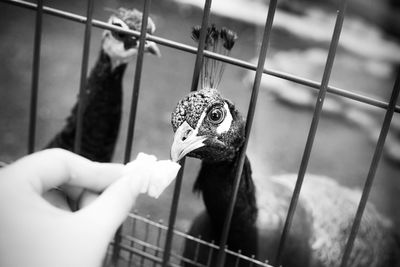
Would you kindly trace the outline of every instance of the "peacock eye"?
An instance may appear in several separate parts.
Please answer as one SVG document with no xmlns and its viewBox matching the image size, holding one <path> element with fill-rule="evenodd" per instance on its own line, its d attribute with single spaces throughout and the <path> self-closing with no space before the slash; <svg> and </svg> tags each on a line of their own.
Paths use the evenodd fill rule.
<svg viewBox="0 0 400 267">
<path fill-rule="evenodd" d="M 225 116 L 225 110 L 221 107 L 215 107 L 217 108 L 213 108 L 208 114 L 207 117 L 210 122 L 214 124 L 219 124 L 224 120 Z"/>
</svg>

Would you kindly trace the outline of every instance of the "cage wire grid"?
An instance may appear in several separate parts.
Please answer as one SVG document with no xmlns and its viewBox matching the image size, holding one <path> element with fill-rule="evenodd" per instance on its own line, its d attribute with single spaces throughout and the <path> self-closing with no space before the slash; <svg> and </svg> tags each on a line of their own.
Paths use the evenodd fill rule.
<svg viewBox="0 0 400 267">
<path fill-rule="evenodd" d="M 265 24 L 261 48 L 257 65 L 235 58 L 204 50 L 206 37 L 205 30 L 208 24 L 212 0 L 205 0 L 198 48 L 146 33 L 147 20 L 151 7 L 151 0 L 145 0 L 143 7 L 142 27 L 140 31 L 127 30 L 92 18 L 93 12 L 94 0 L 87 0 L 86 17 L 43 5 L 43 1 L 39 0 L 35 3 L 19 0 L 0 0 L 8 4 L 36 11 L 30 109 L 29 132 L 27 154 L 35 151 L 35 138 L 37 109 L 38 85 L 43 13 L 85 24 L 85 28 L 80 83 L 80 101 L 78 111 L 77 129 L 74 148 L 79 153 L 82 132 L 83 94 L 88 65 L 90 39 L 92 27 L 112 30 L 138 37 L 140 41 L 135 73 L 124 159 L 125 164 L 129 161 L 134 136 L 136 113 L 143 64 L 144 40 L 149 40 L 161 45 L 196 55 L 192 81 L 191 91 L 197 90 L 203 56 L 222 61 L 246 69 L 255 71 L 255 75 L 251 98 L 248 107 L 245 144 L 240 153 L 239 166 L 236 172 L 234 193 L 231 199 L 231 204 L 227 213 L 221 240 L 209 243 L 198 237 L 194 237 L 174 229 L 178 206 L 185 160 L 180 161 L 182 167 L 177 176 L 167 225 L 161 221 L 155 222 L 149 218 L 132 213 L 118 231 L 110 245 L 103 266 L 180 266 L 184 263 L 189 263 L 195 266 L 211 266 L 211 258 L 217 255 L 217 266 L 223 266 L 227 255 L 236 257 L 235 266 L 242 266 L 243 262 L 251 266 L 273 266 L 238 252 L 230 251 L 226 244 L 235 201 L 249 136 L 253 120 L 262 75 L 266 74 L 307 86 L 308 88 L 318 90 L 318 95 L 295 187 L 282 233 L 278 252 L 272 265 L 279 266 L 298 200 L 311 153 L 325 97 L 326 92 L 387 110 L 366 179 L 361 198 L 342 259 L 341 266 L 345 267 L 351 251 L 369 195 L 393 115 L 400 112 L 400 107 L 396 104 L 400 89 L 400 70 L 398 73 L 389 102 L 383 101 L 328 85 L 339 41 L 346 9 L 346 0 L 338 0 L 338 11 L 321 83 L 283 72 L 265 68 L 264 66 L 277 3 L 277 0 L 271 0 Z M 196 242 L 196 252 L 193 259 L 184 258 L 180 252 L 172 250 L 172 243 L 178 241 L 185 242 Z M 201 246 L 208 248 L 208 261 L 206 265 L 197 262 L 198 252 Z"/>
</svg>

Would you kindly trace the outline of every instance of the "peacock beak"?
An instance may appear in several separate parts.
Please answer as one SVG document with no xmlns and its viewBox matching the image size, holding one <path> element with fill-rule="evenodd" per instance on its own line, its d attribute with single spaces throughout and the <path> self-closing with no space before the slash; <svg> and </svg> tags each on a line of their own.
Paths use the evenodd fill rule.
<svg viewBox="0 0 400 267">
<path fill-rule="evenodd" d="M 152 54 L 158 56 L 156 57 L 161 57 L 161 53 L 156 43 L 155 43 L 151 41 L 146 41 L 145 44 L 145 52 L 148 52 Z"/>
<path fill-rule="evenodd" d="M 175 162 L 177 162 L 190 152 L 195 150 L 201 147 L 205 146 L 204 142 L 207 138 L 203 136 L 197 136 L 198 129 L 194 129 L 185 121 L 176 131 L 174 137 L 173 143 L 171 147 L 171 159 Z"/>
</svg>

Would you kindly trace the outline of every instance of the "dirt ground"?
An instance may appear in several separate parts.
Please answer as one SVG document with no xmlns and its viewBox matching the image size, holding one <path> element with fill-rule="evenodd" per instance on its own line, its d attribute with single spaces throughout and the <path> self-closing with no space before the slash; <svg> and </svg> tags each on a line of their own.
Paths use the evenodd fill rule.
<svg viewBox="0 0 400 267">
<path fill-rule="evenodd" d="M 33 11 L 0 3 L 0 161 L 10 162 L 27 153 L 28 127 L 35 15 Z M 40 70 L 36 149 L 42 148 L 64 125 L 64 121 L 76 99 L 79 85 L 84 25 L 45 14 L 43 20 L 43 29 Z M 161 46 L 162 58 L 145 56 L 132 154 L 133 159 L 139 151 L 155 154 L 159 159 L 168 158 L 173 134 L 170 124 L 170 114 L 178 100 L 189 91 L 193 72 L 195 55 Z M 266 91 L 260 91 L 249 147 L 250 160 L 254 158 L 253 166 L 259 164 L 261 169 L 267 169 L 267 175 L 298 171 L 312 117 L 312 110 L 285 105 L 277 100 Z M 321 119 L 307 172 L 335 177 L 340 183 L 350 187 L 363 187 L 375 146 L 358 126 L 334 116 L 324 114 Z M 190 36 L 191 27 L 201 23 L 201 12 L 177 5 L 169 1 L 153 0 L 151 12 L 157 26 L 156 35 L 194 46 Z M 379 166 L 370 199 L 380 211 L 392 218 L 396 224 L 400 225 L 400 211 L 398 207 L 400 195 L 400 165 L 383 158 Z M 238 33 L 239 38 L 231 56 L 249 61 L 257 56 L 262 28 L 227 18 L 212 16 L 211 21 L 232 28 Z M 187 159 L 176 228 L 186 231 L 191 220 L 203 207 L 201 198 L 192 193 L 191 189 L 200 161 Z M 369 92 L 378 88 L 378 95 L 386 100 L 393 85 L 394 77 L 379 79 L 334 67 L 331 80 L 333 84 L 349 90 L 356 87 Z M 231 99 L 245 114 L 250 96 L 250 88 L 244 81 L 246 71 L 236 66 L 228 66 L 220 87 L 224 95 Z M 167 221 L 174 186 L 170 186 L 158 201 L 143 196 L 139 198 L 136 208 L 142 214 Z M 130 64 L 124 79 L 124 112 L 120 135 L 114 158 L 114 162 L 122 162 L 125 148 L 130 101 L 133 87 L 134 64 Z M 279 51 L 308 46 L 309 42 L 297 39 L 285 31 L 273 31 L 268 57 Z M 120 6 L 143 8 L 141 2 L 101 0 L 95 2 L 94 19 L 106 20 L 110 14 L 103 7 L 116 8 Z M 85 15 L 85 1 L 51 1 L 46 5 Z M 94 29 L 92 33 L 89 67 L 93 65 L 98 55 L 102 30 Z M 384 110 L 373 108 L 378 120 L 383 118 Z M 322 49 L 327 49 L 327 44 L 317 44 Z"/>
</svg>

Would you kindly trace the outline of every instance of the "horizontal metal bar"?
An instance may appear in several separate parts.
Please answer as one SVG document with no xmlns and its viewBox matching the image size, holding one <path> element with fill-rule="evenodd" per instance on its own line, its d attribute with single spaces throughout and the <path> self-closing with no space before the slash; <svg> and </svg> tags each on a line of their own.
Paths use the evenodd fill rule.
<svg viewBox="0 0 400 267">
<path fill-rule="evenodd" d="M 332 94 L 341 96 L 359 102 L 380 108 L 387 109 L 388 107 L 388 103 L 371 97 L 332 86 L 328 86 L 327 91 Z M 312 89 L 319 90 L 320 84 L 319 82 L 309 79 L 302 78 L 298 76 L 268 68 L 264 68 L 263 73 L 269 75 L 280 78 L 300 84 Z M 196 47 L 184 44 L 160 37 L 147 34 L 146 39 L 167 47 L 194 54 L 198 53 Z M 205 50 L 204 52 L 204 56 L 220 60 L 229 64 L 255 71 L 257 67 L 256 65 L 240 59 L 222 55 Z M 81 23 L 86 23 L 86 17 L 75 14 L 44 6 L 43 11 L 47 14 L 64 18 Z M 140 36 L 140 31 L 125 30 L 120 27 L 116 26 L 94 19 L 91 26 L 99 28 L 122 32 L 128 34 L 138 37 Z M 38 6 L 34 3 L 18 0 L 0 0 L 0 2 L 3 2 L 30 9 L 35 10 Z M 394 112 L 400 113 L 400 106 L 396 104 Z"/>
</svg>

